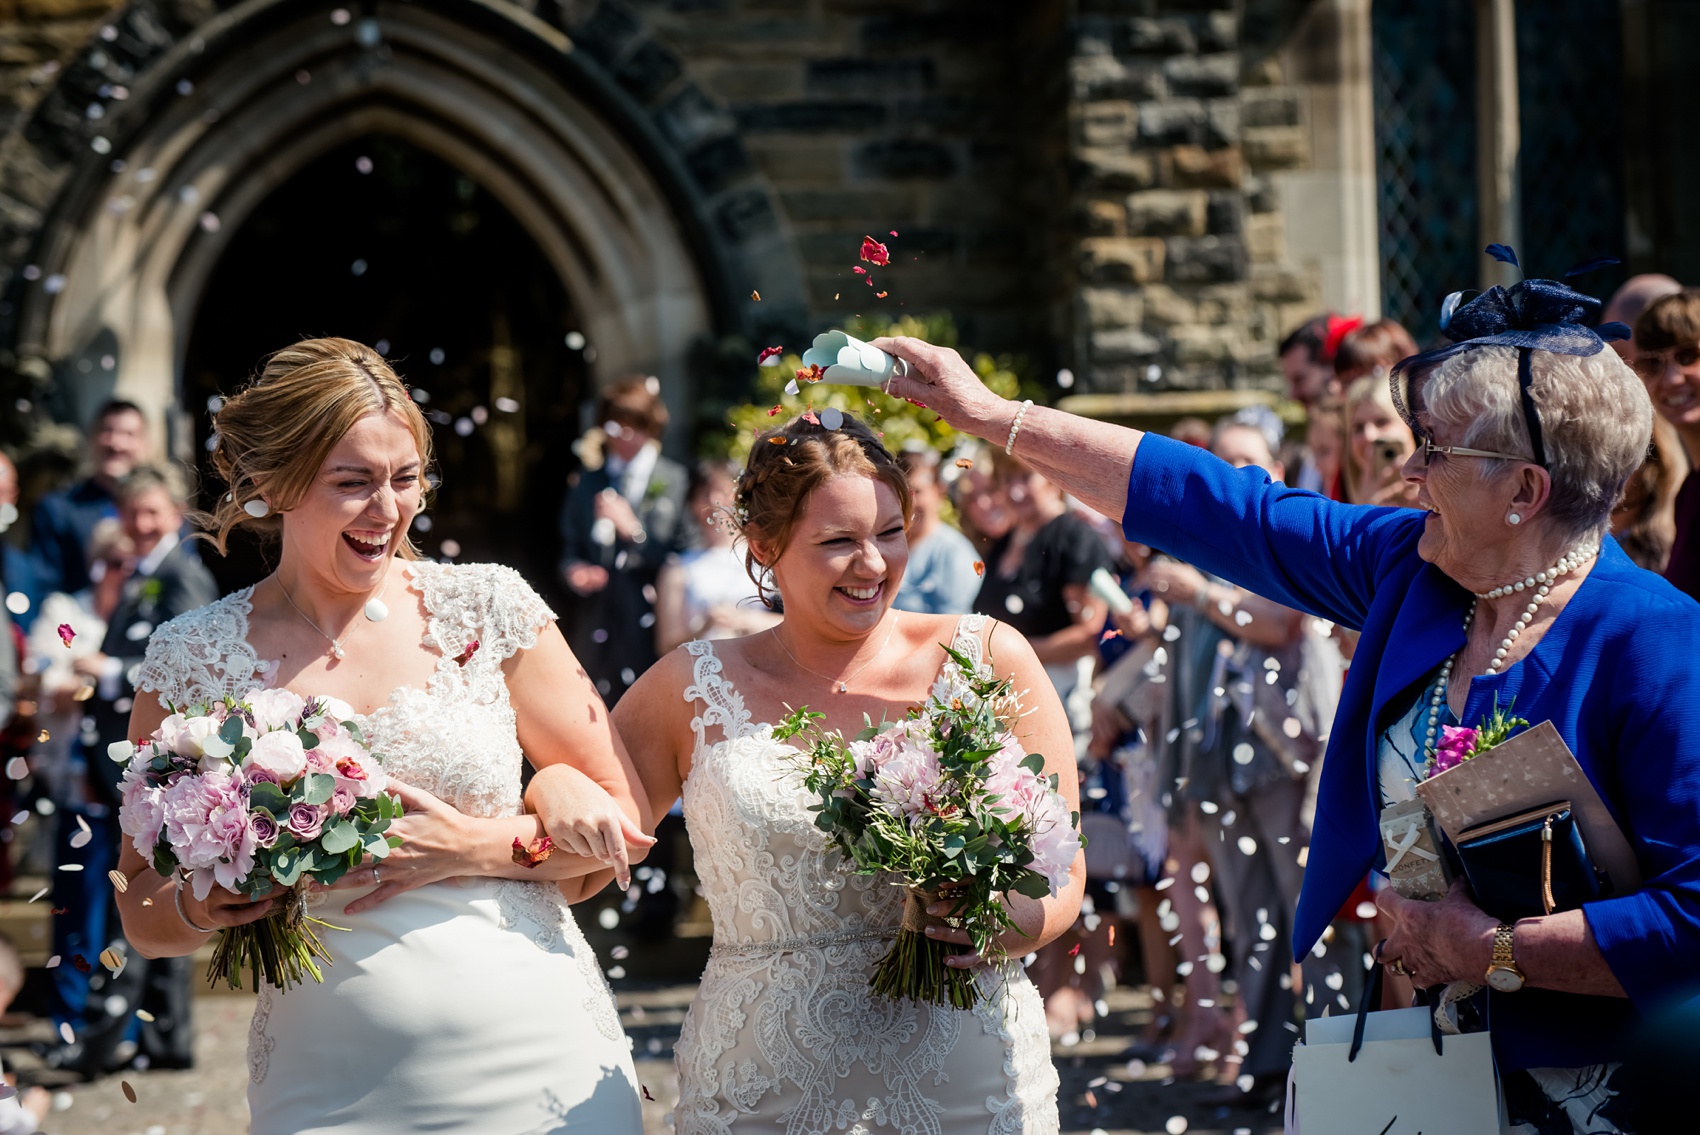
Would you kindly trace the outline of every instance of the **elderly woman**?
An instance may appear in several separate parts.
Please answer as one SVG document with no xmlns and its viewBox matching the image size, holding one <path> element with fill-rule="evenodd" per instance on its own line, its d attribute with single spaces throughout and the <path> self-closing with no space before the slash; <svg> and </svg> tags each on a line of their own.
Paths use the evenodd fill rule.
<svg viewBox="0 0 1700 1135">
<path fill-rule="evenodd" d="M 955 427 L 995 439 L 1094 508 L 1123 518 L 1125 534 L 1279 601 L 1363 632 L 1332 730 L 1293 943 L 1307 950 L 1379 855 L 1378 810 L 1410 794 L 1414 770 L 1404 763 L 1448 722 L 1480 723 L 1495 702 L 1557 729 L 1630 837 L 1645 887 L 1509 926 L 1477 907 L 1461 886 L 1435 904 L 1382 895 L 1396 926 L 1380 957 L 1424 986 L 1495 979 L 1488 1016 L 1513 1118 L 1548 1131 L 1593 1112 L 1593 1130 L 1633 1130 L 1632 1120 L 1601 1125 L 1624 1106 L 1617 1069 L 1638 1016 L 1680 996 L 1700 971 L 1700 675 L 1692 662 L 1700 605 L 1629 560 L 1605 532 L 1613 503 L 1646 452 L 1653 411 L 1637 378 L 1585 323 L 1599 303 L 1548 280 L 1488 292 L 1451 313 L 1447 333 L 1462 342 L 1400 365 L 1409 419 L 1421 443 L 1403 470 L 1416 487 L 1421 510 L 1344 505 L 1286 487 L 1163 438 L 1000 399 L 985 390 L 954 353 L 907 338 L 877 342 L 911 364 L 891 392 L 927 403 Z"/>
</svg>

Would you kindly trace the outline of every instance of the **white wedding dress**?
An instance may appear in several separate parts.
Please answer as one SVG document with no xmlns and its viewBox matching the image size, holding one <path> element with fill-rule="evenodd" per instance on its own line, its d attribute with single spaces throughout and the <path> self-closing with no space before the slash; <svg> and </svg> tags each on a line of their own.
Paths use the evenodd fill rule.
<svg viewBox="0 0 1700 1135">
<path fill-rule="evenodd" d="M 693 680 L 682 696 L 700 706 L 691 771 L 683 787 L 684 815 L 714 929 L 712 953 L 675 1050 L 680 1086 L 676 1135 L 775 1132 L 803 1135 L 884 1131 L 912 1135 L 978 1132 L 1039 1135 L 1058 1130 L 1057 1090 L 1042 1002 L 1018 964 L 979 975 L 986 999 L 972 1011 L 875 997 L 868 989 L 869 974 L 891 944 L 902 915 L 903 892 L 887 878 L 851 875 L 815 824 L 790 745 L 772 738 L 772 724 L 753 724 L 708 641 L 686 644 L 694 659 Z M 982 616 L 968 616 L 960 623 L 954 647 L 976 661 L 982 657 Z M 953 662 L 939 681 L 957 678 Z"/>
<path fill-rule="evenodd" d="M 318 897 L 313 913 L 349 931 L 321 931 L 333 958 L 320 985 L 310 979 L 284 993 L 262 986 L 248 1041 L 252 1135 L 332 1131 L 349 1135 L 420 1131 L 515 1135 L 620 1135 L 642 1131 L 635 1072 L 609 987 L 559 891 L 549 882 L 464 878 L 423 885 L 356 916 L 341 911 L 359 889 Z M 521 813 L 521 754 L 501 663 L 532 644 L 553 613 L 517 573 L 503 566 L 408 564 L 429 619 L 424 645 L 441 657 L 426 689 L 403 687 L 361 724 L 390 775 L 431 792 L 468 815 L 491 817 Z M 137 685 L 177 704 L 202 702 L 267 685 L 277 664 L 260 660 L 247 641 L 251 587 L 156 629 Z M 474 640 L 480 645 L 463 666 L 458 660 Z"/>
</svg>

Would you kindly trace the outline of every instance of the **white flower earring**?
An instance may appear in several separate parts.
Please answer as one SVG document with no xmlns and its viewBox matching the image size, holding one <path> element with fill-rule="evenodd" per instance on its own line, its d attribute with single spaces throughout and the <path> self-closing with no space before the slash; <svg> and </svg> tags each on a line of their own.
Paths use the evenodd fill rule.
<svg viewBox="0 0 1700 1135">
<path fill-rule="evenodd" d="M 1522 519 L 1520 514 L 1513 512 L 1508 515 L 1506 519 L 1508 524 L 1515 526 L 1520 524 Z"/>
</svg>

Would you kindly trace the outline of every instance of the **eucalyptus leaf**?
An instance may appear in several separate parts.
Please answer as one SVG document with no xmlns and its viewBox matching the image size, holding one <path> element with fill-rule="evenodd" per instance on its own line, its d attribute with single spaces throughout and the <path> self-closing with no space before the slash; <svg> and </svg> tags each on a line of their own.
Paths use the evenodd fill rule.
<svg viewBox="0 0 1700 1135">
<path fill-rule="evenodd" d="M 304 778 L 305 788 L 303 798 L 306 803 L 314 805 L 322 805 L 329 801 L 335 790 L 335 778 L 329 774 L 321 773 L 310 773 Z"/>
<path fill-rule="evenodd" d="M 341 854 L 360 843 L 360 835 L 353 824 L 340 822 L 326 828 L 320 838 L 319 844 L 326 853 Z"/>
</svg>

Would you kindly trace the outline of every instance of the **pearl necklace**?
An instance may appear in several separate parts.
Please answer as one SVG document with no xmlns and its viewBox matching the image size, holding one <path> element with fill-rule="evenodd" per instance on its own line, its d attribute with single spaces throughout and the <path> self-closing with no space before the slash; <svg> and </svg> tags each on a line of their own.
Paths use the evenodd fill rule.
<svg viewBox="0 0 1700 1135">
<path fill-rule="evenodd" d="M 1574 549 L 1561 558 L 1553 567 L 1519 581 L 1496 588 L 1484 593 L 1475 593 L 1462 624 L 1467 637 L 1478 602 L 1495 599 L 1519 592 L 1533 591 L 1534 595 L 1517 621 L 1500 644 L 1484 675 L 1488 676 L 1498 673 L 1503 666 L 1516 640 L 1527 627 L 1556 580 L 1588 562 L 1598 554 L 1600 546 L 1596 543 Z M 1440 717 L 1445 704 L 1448 685 L 1460 648 L 1442 664 L 1430 700 L 1426 729 L 1425 752 L 1435 751 Z"/>
</svg>

